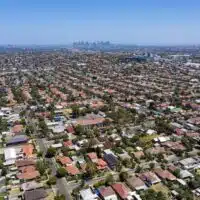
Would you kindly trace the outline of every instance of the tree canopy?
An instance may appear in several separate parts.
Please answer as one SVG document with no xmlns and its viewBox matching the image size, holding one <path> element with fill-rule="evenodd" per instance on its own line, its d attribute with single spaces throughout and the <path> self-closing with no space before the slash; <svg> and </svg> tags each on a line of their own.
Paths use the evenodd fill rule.
<svg viewBox="0 0 200 200">
<path fill-rule="evenodd" d="M 52 147 L 50 147 L 47 149 L 46 156 L 46 157 L 50 158 L 54 157 L 56 153 L 56 149 Z"/>
</svg>

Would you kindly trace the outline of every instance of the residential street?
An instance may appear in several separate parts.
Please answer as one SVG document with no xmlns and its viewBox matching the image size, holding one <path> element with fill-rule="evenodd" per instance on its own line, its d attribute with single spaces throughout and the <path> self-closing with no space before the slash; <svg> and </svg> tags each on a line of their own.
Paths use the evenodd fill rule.
<svg viewBox="0 0 200 200">
<path fill-rule="evenodd" d="M 66 200 L 72 200 L 72 198 L 69 192 L 68 186 L 67 182 L 65 178 L 60 178 L 62 179 L 57 179 L 57 187 L 60 194 L 64 194 L 66 198 Z M 56 166 L 56 162 L 54 158 L 45 158 L 50 164 L 50 165 L 52 172 L 52 176 L 55 176 L 56 174 L 57 167 Z M 44 139 L 37 139 L 37 142 L 40 148 L 40 149 L 44 154 L 45 155 L 47 150 L 46 141 L 46 139 L 42 138 Z"/>
<path fill-rule="evenodd" d="M 56 164 L 56 163 L 55 159 L 51 158 L 53 159 L 45 158 L 45 155 L 47 150 L 46 141 L 47 143 L 46 139 L 42 138 L 44 139 L 36 139 L 38 146 L 39 144 L 40 151 L 42 151 L 45 159 L 50 163 L 50 165 L 52 172 L 52 176 L 55 176 L 56 174 L 57 169 Z M 68 185 L 66 179 L 64 178 L 60 178 L 62 179 L 57 179 L 57 187 L 60 194 L 64 194 L 66 199 L 67 200 L 71 200 L 72 198 L 70 194 L 68 189 Z M 28 112 L 27 114 L 27 118 L 29 122 L 33 127 L 36 127 L 34 123 L 31 119 L 32 118 L 28 117 Z M 35 135 L 37 131 L 36 128 L 34 130 L 35 134 L 34 132 Z"/>
</svg>

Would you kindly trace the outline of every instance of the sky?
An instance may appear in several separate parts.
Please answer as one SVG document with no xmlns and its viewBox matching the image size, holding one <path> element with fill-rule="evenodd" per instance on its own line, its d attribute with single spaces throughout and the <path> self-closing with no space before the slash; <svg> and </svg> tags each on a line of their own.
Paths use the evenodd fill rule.
<svg viewBox="0 0 200 200">
<path fill-rule="evenodd" d="M 0 0 L 0 44 L 27 45 L 34 44 L 38 45 L 59 44 L 68 44 L 77 41 L 109 41 L 113 43 L 147 45 L 153 45 L 200 44 L 200 0 Z"/>
</svg>

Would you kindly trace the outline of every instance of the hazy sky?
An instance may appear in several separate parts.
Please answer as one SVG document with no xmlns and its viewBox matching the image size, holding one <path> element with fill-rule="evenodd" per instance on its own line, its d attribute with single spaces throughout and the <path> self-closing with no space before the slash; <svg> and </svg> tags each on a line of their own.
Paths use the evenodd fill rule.
<svg viewBox="0 0 200 200">
<path fill-rule="evenodd" d="M 65 44 L 76 41 L 83 40 L 91 41 L 106 40 L 117 43 L 144 44 L 200 44 L 200 0 L 0 0 L 0 44 Z"/>
</svg>

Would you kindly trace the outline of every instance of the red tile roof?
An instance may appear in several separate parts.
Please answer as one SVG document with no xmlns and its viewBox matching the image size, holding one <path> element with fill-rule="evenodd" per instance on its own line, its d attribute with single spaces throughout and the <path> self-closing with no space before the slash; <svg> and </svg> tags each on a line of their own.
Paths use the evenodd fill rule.
<svg viewBox="0 0 200 200">
<path fill-rule="evenodd" d="M 102 169 L 106 169 L 107 167 L 107 163 L 102 159 L 98 159 L 97 163 L 96 161 L 97 167 L 97 169 L 102 170 Z"/>
<path fill-rule="evenodd" d="M 68 157 L 64 156 L 60 157 L 62 156 L 58 156 L 57 159 L 62 165 L 72 164 L 72 160 Z"/>
<path fill-rule="evenodd" d="M 75 166 L 74 165 L 70 165 L 66 167 L 67 173 L 70 175 L 75 175 L 80 174 L 80 173 L 79 169 Z"/>
<path fill-rule="evenodd" d="M 18 168 L 20 169 L 18 170 L 22 172 L 21 173 L 33 172 L 36 171 L 36 167 L 31 165 L 30 166 L 26 166 Z"/>
<path fill-rule="evenodd" d="M 115 193 L 113 189 L 111 188 L 113 187 L 108 186 L 110 187 L 104 187 L 100 188 L 99 193 L 100 191 L 101 196 L 105 198 L 106 197 L 108 197 L 112 195 L 115 195 Z"/>
<path fill-rule="evenodd" d="M 90 125 L 94 125 L 101 124 L 106 120 L 103 118 L 98 117 L 100 118 L 90 119 L 80 119 L 76 120 L 76 124 L 79 125 L 85 126 Z"/>
<path fill-rule="evenodd" d="M 182 143 L 178 141 L 176 142 L 169 141 L 167 142 L 162 143 L 163 146 L 167 146 L 169 148 L 173 150 L 185 150 L 186 149 Z"/>
<path fill-rule="evenodd" d="M 71 126 L 67 126 L 66 129 L 68 133 L 74 133 L 75 131 L 73 127 Z"/>
<path fill-rule="evenodd" d="M 177 167 L 173 165 L 169 165 L 168 168 L 171 172 L 173 172 L 177 169 L 179 169 Z"/>
<path fill-rule="evenodd" d="M 37 171 L 31 171 L 33 172 L 28 172 L 22 173 L 17 175 L 17 178 L 20 179 L 29 180 L 34 179 L 40 176 L 39 172 Z"/>
<path fill-rule="evenodd" d="M 90 153 L 87 154 L 87 155 L 90 159 L 91 160 L 99 159 L 97 158 L 97 154 L 94 152 Z"/>
<path fill-rule="evenodd" d="M 164 170 L 160 168 L 155 169 L 154 171 L 160 178 L 170 180 L 171 181 L 176 180 L 176 177 L 167 170 Z"/>
<path fill-rule="evenodd" d="M 63 142 L 63 143 L 65 147 L 72 147 L 73 145 L 72 141 L 70 140 L 66 141 Z"/>
<path fill-rule="evenodd" d="M 37 163 L 33 160 L 29 159 L 24 159 L 26 160 L 16 160 L 16 166 L 19 167 L 27 166 L 31 165 L 35 165 Z"/>
<path fill-rule="evenodd" d="M 125 200 L 128 196 L 128 192 L 129 192 L 126 186 L 122 183 L 116 183 L 112 185 L 112 187 L 117 194 L 118 194 L 121 199 Z"/>
<path fill-rule="evenodd" d="M 22 150 L 26 157 L 32 157 L 33 152 L 34 148 L 32 144 L 25 144 L 27 145 L 23 145 Z"/>
</svg>

